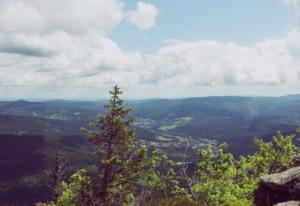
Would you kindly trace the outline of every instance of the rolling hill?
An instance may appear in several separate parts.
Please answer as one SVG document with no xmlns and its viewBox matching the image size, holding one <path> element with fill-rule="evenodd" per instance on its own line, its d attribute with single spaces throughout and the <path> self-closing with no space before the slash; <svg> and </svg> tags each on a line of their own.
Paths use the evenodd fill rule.
<svg viewBox="0 0 300 206">
<path fill-rule="evenodd" d="M 194 149 L 189 151 L 191 156 L 197 149 L 202 148 L 208 143 L 222 143 L 226 141 L 229 145 L 228 150 L 236 155 L 252 153 L 254 149 L 253 138 L 258 137 L 268 140 L 278 130 L 287 133 L 293 133 L 300 122 L 300 95 L 279 97 L 206 97 L 179 99 L 154 99 L 131 101 L 126 101 L 127 106 L 133 109 L 131 116 L 135 117 L 138 121 L 136 125 L 137 135 L 140 142 L 168 153 L 171 158 L 176 160 L 181 158 L 188 141 Z M 86 141 L 79 130 L 81 126 L 87 127 L 89 122 L 93 121 L 98 113 L 103 111 L 104 101 L 66 101 L 60 100 L 33 102 L 22 100 L 0 102 L 0 173 L 1 180 L 0 203 L 9 202 L 16 199 L 18 203 L 30 203 L 49 198 L 47 190 L 41 182 L 45 171 L 54 159 L 53 151 L 62 151 L 64 155 L 71 163 L 70 170 L 91 164 L 90 160 L 94 150 Z"/>
</svg>

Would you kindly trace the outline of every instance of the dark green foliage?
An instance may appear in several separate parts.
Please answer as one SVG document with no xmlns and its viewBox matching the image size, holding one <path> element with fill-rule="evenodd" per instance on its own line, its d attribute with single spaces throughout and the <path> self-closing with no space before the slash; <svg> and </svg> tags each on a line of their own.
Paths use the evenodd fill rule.
<svg viewBox="0 0 300 206">
<path fill-rule="evenodd" d="M 98 121 L 89 125 L 95 130 L 88 130 L 82 127 L 82 130 L 92 144 L 96 146 L 97 150 L 97 167 L 95 171 L 82 170 L 73 175 L 69 184 L 62 183 L 62 192 L 60 197 L 56 200 L 56 205 L 101 206 L 115 206 L 128 204 L 134 200 L 134 189 L 136 184 L 140 178 L 144 169 L 149 166 L 152 162 L 147 156 L 147 149 L 144 147 L 137 147 L 137 143 L 135 137 L 135 131 L 132 125 L 135 121 L 131 118 L 128 118 L 129 109 L 124 108 L 123 101 L 119 97 L 122 93 L 116 85 L 110 93 L 111 97 L 109 103 L 106 107 L 106 113 L 98 116 Z"/>
</svg>

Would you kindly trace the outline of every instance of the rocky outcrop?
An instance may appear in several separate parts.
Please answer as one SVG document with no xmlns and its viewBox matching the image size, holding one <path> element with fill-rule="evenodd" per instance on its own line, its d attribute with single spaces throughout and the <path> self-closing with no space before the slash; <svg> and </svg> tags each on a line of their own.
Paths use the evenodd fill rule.
<svg viewBox="0 0 300 206">
<path fill-rule="evenodd" d="M 273 206 L 299 206 L 300 204 L 300 202 L 298 201 L 287 201 L 289 202 L 279 203 Z"/>
<path fill-rule="evenodd" d="M 280 173 L 277 173 L 266 176 L 260 177 L 260 185 L 255 194 L 255 201 L 257 206 L 274 206 L 272 205 L 281 206 L 289 206 L 300 205 L 297 201 L 300 200 L 300 166 L 292 168 Z"/>
</svg>

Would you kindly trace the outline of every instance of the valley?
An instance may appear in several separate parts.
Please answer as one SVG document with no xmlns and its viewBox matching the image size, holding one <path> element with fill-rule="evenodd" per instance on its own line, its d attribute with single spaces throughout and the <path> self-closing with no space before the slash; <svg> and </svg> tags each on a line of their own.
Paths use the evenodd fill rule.
<svg viewBox="0 0 300 206">
<path fill-rule="evenodd" d="M 152 150 L 156 150 L 162 154 L 166 154 L 178 163 L 187 159 L 193 161 L 197 150 L 203 148 L 208 144 L 216 145 L 224 142 L 228 144 L 227 150 L 231 152 L 236 156 L 251 154 L 254 150 L 254 138 L 259 137 L 269 141 L 278 129 L 287 134 L 294 133 L 300 122 L 300 96 L 271 97 L 208 97 L 181 99 L 162 99 L 132 100 L 126 101 L 126 106 L 132 109 L 131 116 L 136 118 L 135 128 L 139 144 L 146 145 Z M 46 194 L 47 189 L 44 185 L 45 172 L 54 161 L 54 151 L 60 151 L 69 163 L 68 174 L 78 169 L 93 164 L 91 160 L 95 150 L 86 140 L 80 131 L 80 127 L 88 127 L 89 123 L 94 121 L 98 113 L 102 112 L 106 101 L 61 101 L 63 100 L 34 102 L 20 100 L 16 101 L 0 101 L 0 171 L 1 183 L 0 198 L 4 203 L 15 199 L 24 204 L 50 198 Z"/>
</svg>

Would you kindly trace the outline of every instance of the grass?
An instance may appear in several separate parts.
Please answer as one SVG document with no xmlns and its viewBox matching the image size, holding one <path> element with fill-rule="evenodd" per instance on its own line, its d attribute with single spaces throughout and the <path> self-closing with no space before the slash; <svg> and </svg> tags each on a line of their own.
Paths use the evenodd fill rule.
<svg viewBox="0 0 300 206">
<path fill-rule="evenodd" d="M 174 122 L 167 123 L 162 125 L 162 126 L 159 127 L 159 130 L 164 131 L 166 131 L 174 129 L 177 127 L 183 126 L 192 120 L 192 117 L 183 117 L 179 118 L 176 118 L 174 121 Z"/>
<path fill-rule="evenodd" d="M 164 142 L 168 142 L 173 140 L 172 139 L 165 136 L 158 135 L 160 136 L 156 137 L 156 141 L 157 140 Z"/>
</svg>

